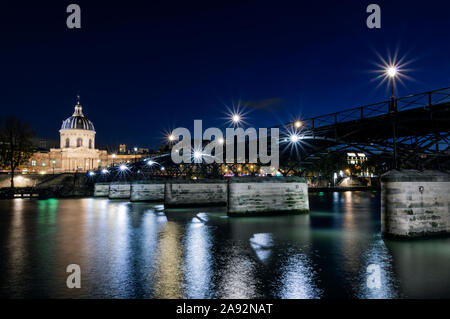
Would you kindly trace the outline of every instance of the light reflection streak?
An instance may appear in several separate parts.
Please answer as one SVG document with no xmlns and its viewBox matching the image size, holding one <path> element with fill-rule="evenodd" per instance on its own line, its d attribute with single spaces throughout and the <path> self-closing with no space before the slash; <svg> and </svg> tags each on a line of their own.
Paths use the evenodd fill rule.
<svg viewBox="0 0 450 319">
<path fill-rule="evenodd" d="M 287 262 L 281 267 L 282 274 L 280 280 L 279 298 L 286 299 L 319 299 L 322 294 L 321 290 L 316 286 L 315 281 L 316 274 L 314 271 L 310 261 L 306 255 L 302 253 L 289 252 L 287 255 L 289 255 Z"/>
<path fill-rule="evenodd" d="M 24 266 L 26 263 L 25 261 L 27 257 L 27 250 L 25 244 L 24 235 L 26 231 L 23 218 L 24 211 L 23 209 L 24 199 L 13 199 L 12 220 L 11 224 L 12 228 L 9 232 L 9 243 L 8 243 L 10 255 L 10 264 L 16 266 L 9 272 L 8 281 L 11 282 L 16 288 L 20 288 L 20 291 L 16 291 L 19 295 L 23 294 L 24 289 L 24 285 L 17 285 L 16 283 L 20 282 L 23 278 Z"/>
<path fill-rule="evenodd" d="M 209 230 L 207 226 L 203 224 L 202 220 L 206 218 L 205 213 L 199 213 L 196 218 L 194 217 L 191 223 L 187 226 L 185 254 L 185 260 L 184 275 L 187 283 L 186 292 L 186 298 L 211 298 L 210 287 L 212 276 L 211 243 Z"/>
<path fill-rule="evenodd" d="M 154 285 L 156 298 L 165 298 L 169 299 L 182 298 L 183 296 L 182 281 L 182 269 L 181 265 L 182 257 L 182 249 L 180 241 L 181 232 L 180 227 L 176 222 L 168 221 L 162 228 L 161 232 L 159 234 L 159 238 L 157 258 L 157 269 L 155 275 L 155 281 Z"/>
<path fill-rule="evenodd" d="M 247 299 L 260 297 L 258 293 L 257 288 L 259 282 L 255 276 L 255 265 L 249 257 L 249 256 L 243 253 L 243 247 L 237 245 L 230 247 L 229 251 L 221 270 L 222 277 L 219 279 L 218 288 L 219 298 L 224 299 Z M 227 243 L 228 245 L 232 243 Z"/>
<path fill-rule="evenodd" d="M 392 265 L 392 259 L 383 240 L 382 240 L 380 234 L 378 239 L 374 241 L 372 245 L 365 252 L 365 271 L 369 265 L 373 264 L 380 267 L 381 284 L 380 288 L 369 288 L 367 284 L 367 279 L 370 274 L 364 271 L 360 280 L 361 287 L 358 293 L 358 298 L 377 299 L 385 299 L 398 298 L 397 289 L 394 279 L 392 276 L 393 272 Z"/>
</svg>

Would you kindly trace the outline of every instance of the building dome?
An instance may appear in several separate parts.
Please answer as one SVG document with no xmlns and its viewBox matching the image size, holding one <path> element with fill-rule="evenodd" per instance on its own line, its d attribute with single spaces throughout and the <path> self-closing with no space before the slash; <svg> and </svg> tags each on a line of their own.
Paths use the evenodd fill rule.
<svg viewBox="0 0 450 319">
<path fill-rule="evenodd" d="M 84 130 L 95 131 L 94 127 L 92 122 L 85 118 L 82 112 L 82 106 L 81 106 L 79 101 L 78 100 L 75 106 L 75 110 L 72 116 L 63 121 L 61 128 L 61 130 L 77 129 Z"/>
</svg>

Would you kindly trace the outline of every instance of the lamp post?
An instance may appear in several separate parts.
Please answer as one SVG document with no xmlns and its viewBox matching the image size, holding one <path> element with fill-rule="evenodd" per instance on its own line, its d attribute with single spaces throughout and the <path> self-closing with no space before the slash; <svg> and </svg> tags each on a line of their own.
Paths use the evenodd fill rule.
<svg viewBox="0 0 450 319">
<path fill-rule="evenodd" d="M 114 166 L 114 160 L 116 156 L 116 154 L 112 154 L 112 166 Z"/>
<path fill-rule="evenodd" d="M 391 86 L 391 107 L 390 111 L 396 111 L 395 94 L 394 92 L 395 88 L 395 77 L 397 76 L 398 72 L 398 67 L 394 66 L 391 66 L 386 69 L 386 73 L 389 78 L 390 78 Z"/>
<path fill-rule="evenodd" d="M 394 66 L 390 66 L 386 69 L 386 73 L 389 78 L 390 78 L 391 82 L 391 99 L 389 107 L 389 112 L 394 115 L 397 111 L 397 107 L 394 93 L 395 85 L 395 77 L 397 76 L 398 72 L 399 71 L 397 66 L 393 65 Z M 398 165 L 397 164 L 397 157 L 396 136 L 396 118 L 395 116 L 392 120 L 393 152 L 393 169 L 397 169 Z"/>
<path fill-rule="evenodd" d="M 134 161 L 136 164 L 137 156 L 137 152 L 138 148 L 136 147 L 134 147 Z"/>
<path fill-rule="evenodd" d="M 53 160 L 52 161 L 52 162 L 53 176 L 55 173 L 55 162 L 57 161 Z"/>
</svg>

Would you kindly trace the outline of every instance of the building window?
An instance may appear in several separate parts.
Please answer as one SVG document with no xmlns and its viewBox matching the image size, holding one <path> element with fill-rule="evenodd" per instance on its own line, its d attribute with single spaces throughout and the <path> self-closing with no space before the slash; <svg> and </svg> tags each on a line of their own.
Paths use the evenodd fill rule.
<svg viewBox="0 0 450 319">
<path fill-rule="evenodd" d="M 70 147 L 70 142 L 69 138 L 66 138 L 65 145 L 66 148 Z"/>
<path fill-rule="evenodd" d="M 32 160 L 31 163 L 32 166 L 36 166 L 36 161 L 34 160 Z"/>
<path fill-rule="evenodd" d="M 92 141 L 90 138 L 89 143 L 89 149 L 93 148 L 92 147 Z"/>
<path fill-rule="evenodd" d="M 78 138 L 77 141 L 77 147 L 81 147 L 82 145 L 82 138 Z"/>
</svg>

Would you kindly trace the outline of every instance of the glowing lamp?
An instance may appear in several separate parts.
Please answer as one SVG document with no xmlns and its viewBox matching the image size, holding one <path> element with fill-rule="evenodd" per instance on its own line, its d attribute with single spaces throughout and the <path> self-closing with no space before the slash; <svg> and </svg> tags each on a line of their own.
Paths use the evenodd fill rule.
<svg viewBox="0 0 450 319">
<path fill-rule="evenodd" d="M 387 72 L 388 76 L 391 77 L 391 78 L 396 76 L 398 71 L 397 67 L 393 66 L 392 66 L 388 68 L 386 72 Z"/>
<path fill-rule="evenodd" d="M 291 134 L 289 138 L 290 142 L 295 143 L 297 143 L 300 139 L 300 137 L 296 134 Z"/>
</svg>

